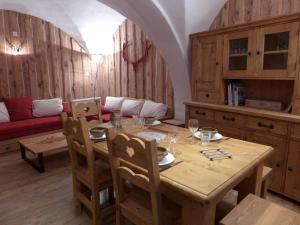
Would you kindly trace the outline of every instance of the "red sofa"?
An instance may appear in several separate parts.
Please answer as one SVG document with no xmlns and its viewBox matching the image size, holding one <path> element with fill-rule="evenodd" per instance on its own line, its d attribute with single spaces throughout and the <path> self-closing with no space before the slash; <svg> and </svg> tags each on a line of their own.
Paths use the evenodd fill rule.
<svg viewBox="0 0 300 225">
<path fill-rule="evenodd" d="M 0 126 L 0 141 L 3 141 L 31 135 L 40 133 L 45 132 L 62 129 L 61 115 L 45 117 L 27 119 L 18 121 L 13 121 L 6 123 L 1 123 Z M 67 104 L 64 103 L 64 107 L 63 111 L 69 113 L 70 113 L 70 110 Z"/>
<path fill-rule="evenodd" d="M 22 137 L 36 134 L 46 132 L 62 129 L 62 124 L 61 117 L 62 116 L 58 115 L 56 116 L 44 117 L 27 119 L 18 121 L 13 121 L 6 123 L 0 123 L 0 141 L 4 141 L 8 140 Z M 101 107 L 102 117 L 103 122 L 109 122 L 110 120 L 111 112 L 107 110 L 103 107 Z M 64 103 L 64 107 L 63 112 L 67 112 L 71 116 L 71 111 L 67 103 Z M 93 119 L 92 117 L 87 120 Z M 124 118 L 130 118 L 129 116 Z"/>
</svg>

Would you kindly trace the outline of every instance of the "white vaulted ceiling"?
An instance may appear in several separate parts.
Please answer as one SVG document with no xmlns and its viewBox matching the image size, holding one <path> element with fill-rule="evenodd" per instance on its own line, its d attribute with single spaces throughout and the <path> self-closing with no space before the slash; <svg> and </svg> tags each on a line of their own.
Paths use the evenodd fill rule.
<svg viewBox="0 0 300 225">
<path fill-rule="evenodd" d="M 112 9 L 101 3 L 96 0 L 0 0 L 0 8 L 19 12 L 35 16 L 48 21 L 52 23 L 66 32 L 73 37 L 87 49 L 92 54 L 96 54 L 100 53 L 105 54 L 110 54 L 112 50 L 112 36 L 118 27 L 126 18 Z"/>
</svg>

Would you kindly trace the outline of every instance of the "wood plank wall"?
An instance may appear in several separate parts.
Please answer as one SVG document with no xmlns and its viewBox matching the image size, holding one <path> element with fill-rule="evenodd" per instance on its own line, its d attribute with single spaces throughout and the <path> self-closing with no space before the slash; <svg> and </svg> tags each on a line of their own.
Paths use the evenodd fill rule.
<svg viewBox="0 0 300 225">
<path fill-rule="evenodd" d="M 145 41 L 147 38 L 146 34 L 136 25 L 129 20 L 125 20 L 119 27 L 114 36 L 114 50 L 115 54 L 104 57 L 104 61 L 99 69 L 101 77 L 98 81 L 97 86 L 101 86 L 101 84 L 105 84 L 109 88 L 101 88 L 99 93 L 102 98 L 104 98 L 108 95 L 115 96 L 124 96 L 143 99 L 150 99 L 158 102 L 162 102 L 173 108 L 174 104 L 174 96 L 172 83 L 170 77 L 169 71 L 167 68 L 165 61 L 157 48 L 152 44 L 147 60 L 143 63 L 139 64 L 138 69 L 135 73 L 133 69 L 132 65 L 128 65 L 123 59 L 120 51 L 124 42 L 128 41 L 130 45 L 128 49 L 128 55 L 131 60 L 135 60 L 141 57 L 143 54 L 145 46 Z"/>
<path fill-rule="evenodd" d="M 216 17 L 211 25 L 210 30 L 226 27 L 243 23 L 255 21 L 263 19 L 267 19 L 280 16 L 287 15 L 300 12 L 300 0 L 228 0 L 220 11 L 217 17 Z"/>
<path fill-rule="evenodd" d="M 164 60 L 159 52 L 153 44 L 148 57 L 144 64 L 140 64 L 137 72 L 122 59 L 120 52 L 121 46 L 127 39 L 130 43 L 129 52 L 130 59 L 139 58 L 144 50 L 144 44 L 146 36 L 138 26 L 127 20 L 120 26 L 114 35 L 114 46 L 115 54 L 105 56 L 102 64 L 98 66 L 91 59 L 81 46 L 71 37 L 63 31 L 48 22 L 32 16 L 10 11 L 0 10 L 0 99 L 5 97 L 31 96 L 35 99 L 43 99 L 57 97 L 61 97 L 65 100 L 70 100 L 74 98 L 83 98 L 87 97 L 100 96 L 104 99 L 107 95 L 150 99 L 167 104 L 173 108 L 173 89 L 169 74 Z M 24 42 L 20 55 L 14 55 L 9 42 L 17 46 Z M 18 32 L 19 37 L 13 37 L 13 31 Z"/>
<path fill-rule="evenodd" d="M 94 83 L 91 78 L 96 75 L 93 71 L 94 65 L 82 47 L 76 41 L 63 31 L 48 22 L 35 17 L 11 11 L 0 10 L 0 98 L 5 97 L 31 96 L 35 99 L 41 99 L 57 97 L 62 97 L 66 100 L 74 98 L 90 97 L 94 96 L 92 91 Z M 20 55 L 15 55 L 9 43 L 13 43 L 16 47 L 23 43 L 21 50 Z M 12 36 L 14 31 L 18 32 L 18 37 Z"/>
</svg>

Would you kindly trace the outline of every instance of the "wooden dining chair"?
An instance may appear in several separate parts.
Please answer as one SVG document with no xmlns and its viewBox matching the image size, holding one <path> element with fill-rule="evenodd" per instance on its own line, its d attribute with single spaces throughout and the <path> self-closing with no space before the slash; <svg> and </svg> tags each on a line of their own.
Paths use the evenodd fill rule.
<svg viewBox="0 0 300 225">
<path fill-rule="evenodd" d="M 72 166 L 73 182 L 74 194 L 76 207 L 76 211 L 79 215 L 82 210 L 82 206 L 85 206 L 92 214 L 93 225 L 97 225 L 101 224 L 101 219 L 105 216 L 113 212 L 114 212 L 114 203 L 112 198 L 110 196 L 108 204 L 102 207 L 99 202 L 104 200 L 99 193 L 101 191 L 105 191 L 112 187 L 112 182 L 111 171 L 108 163 L 105 163 L 100 161 L 96 161 L 92 147 L 93 142 L 90 140 L 88 130 L 87 123 L 85 118 L 79 118 L 78 120 L 68 117 L 65 122 L 64 132 L 66 136 L 68 145 L 70 151 Z"/>
<path fill-rule="evenodd" d="M 160 180 L 157 155 L 157 149 L 155 140 L 150 141 L 142 140 L 136 137 L 130 137 L 125 134 L 117 134 L 115 128 L 109 128 L 106 131 L 111 167 L 113 178 L 116 197 L 116 225 L 124 225 L 125 219 L 135 224 L 142 225 L 159 225 L 178 224 L 178 219 L 180 216 L 180 210 L 176 211 L 171 207 L 164 207 L 168 204 L 162 204 L 160 189 Z M 131 168 L 141 168 L 138 170 L 134 170 Z M 132 167 L 127 166 L 132 164 Z"/>
<path fill-rule="evenodd" d="M 79 118 L 84 117 L 88 119 L 97 120 L 102 122 L 101 113 L 101 100 L 99 99 L 81 99 L 79 100 L 75 100 L 71 101 L 72 117 L 75 119 Z"/>
</svg>

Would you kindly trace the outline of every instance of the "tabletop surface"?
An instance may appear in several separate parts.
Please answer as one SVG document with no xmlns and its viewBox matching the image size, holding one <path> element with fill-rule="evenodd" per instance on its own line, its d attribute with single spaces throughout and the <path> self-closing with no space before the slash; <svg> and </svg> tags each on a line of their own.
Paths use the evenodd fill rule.
<svg viewBox="0 0 300 225">
<path fill-rule="evenodd" d="M 67 146 L 67 144 L 66 139 L 62 132 L 55 132 L 57 133 L 46 134 L 41 136 L 26 138 L 19 140 L 20 145 L 21 144 L 25 147 L 32 152 L 36 154 L 44 152 L 52 151 L 64 148 L 68 147 Z"/>
<path fill-rule="evenodd" d="M 163 124 L 158 126 L 147 128 L 148 129 L 160 132 L 177 132 L 178 134 L 175 146 L 176 160 L 183 162 L 160 173 L 162 182 L 173 186 L 182 191 L 192 195 L 200 199 L 207 200 L 217 192 L 223 188 L 222 186 L 230 185 L 234 180 L 247 173 L 260 164 L 267 157 L 272 153 L 273 147 L 248 142 L 231 138 L 221 140 L 218 142 L 211 142 L 207 149 L 221 148 L 232 154 L 232 159 L 225 159 L 213 161 L 209 160 L 199 152 L 204 149 L 199 140 L 194 144 L 191 143 L 191 134 L 188 129 L 171 126 L 172 125 Z M 94 143 L 94 150 L 99 153 L 106 155 L 108 154 L 107 146 L 106 142 Z"/>
</svg>

